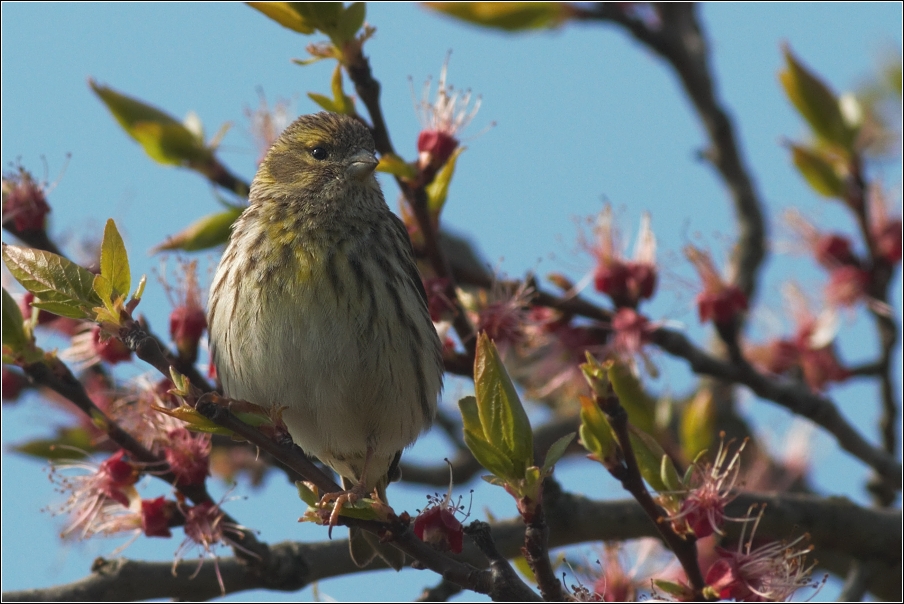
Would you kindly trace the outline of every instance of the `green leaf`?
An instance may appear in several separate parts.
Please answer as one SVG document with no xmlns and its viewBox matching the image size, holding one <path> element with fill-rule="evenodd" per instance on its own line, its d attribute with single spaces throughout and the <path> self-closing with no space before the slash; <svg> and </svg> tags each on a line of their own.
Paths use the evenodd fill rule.
<svg viewBox="0 0 904 604">
<path fill-rule="evenodd" d="M 303 481 L 300 480 L 295 482 L 298 494 L 301 500 L 309 506 L 314 507 L 318 504 L 320 499 L 316 493 Z"/>
<path fill-rule="evenodd" d="M 305 22 L 330 37 L 331 41 L 339 47 L 344 40 L 340 36 L 341 29 L 340 24 L 344 12 L 343 3 L 339 2 L 292 2 L 291 6 L 301 17 Z"/>
<path fill-rule="evenodd" d="M 24 321 L 18 305 L 5 288 L 2 288 L 2 345 L 4 354 L 20 352 L 24 351 L 31 343 L 31 339 L 26 335 L 24 327 Z"/>
<path fill-rule="evenodd" d="M 712 444 L 715 431 L 715 407 L 711 390 L 707 388 L 701 388 L 693 397 L 683 409 L 680 419 L 679 431 L 682 451 L 687 459 L 695 459 L 699 453 L 709 448 Z"/>
<path fill-rule="evenodd" d="M 581 423 L 579 431 L 580 441 L 583 447 L 591 453 L 591 457 L 609 467 L 617 462 L 617 445 L 609 423 L 603 412 L 592 398 L 585 396 L 580 396 L 581 411 L 580 415 Z"/>
<path fill-rule="evenodd" d="M 570 433 L 558 439 L 552 444 L 547 452 L 541 472 L 545 475 L 552 471 L 555 464 L 560 460 L 575 437 L 575 433 Z"/>
<path fill-rule="evenodd" d="M 657 441 L 650 435 L 642 431 L 632 424 L 628 424 L 629 436 L 641 474 L 648 484 L 657 492 L 664 493 L 676 489 L 669 487 L 669 483 L 680 486 L 681 480 L 673 464 Z"/>
<path fill-rule="evenodd" d="M 465 431 L 464 436 L 465 443 L 476 459 L 483 467 L 504 481 L 512 481 L 520 479 L 523 475 L 523 471 L 519 473 L 512 462 L 506 454 L 473 432 Z"/>
<path fill-rule="evenodd" d="M 187 251 L 196 251 L 210 248 L 228 242 L 231 226 L 243 211 L 243 208 L 230 208 L 225 211 L 208 215 L 195 222 L 179 233 L 169 238 L 163 243 L 152 249 L 152 253 L 168 250 L 174 250 L 179 249 Z"/>
<path fill-rule="evenodd" d="M 247 2 L 248 6 L 257 10 L 286 28 L 306 35 L 315 33 L 315 26 L 306 20 L 296 9 L 294 5 L 298 3 L 286 2 Z"/>
<path fill-rule="evenodd" d="M 346 7 L 342 15 L 335 34 L 337 40 L 345 41 L 349 41 L 353 39 L 364 23 L 366 16 L 366 3 L 362 2 L 355 2 Z"/>
<path fill-rule="evenodd" d="M 509 479 L 519 479 L 521 475 L 514 475 L 514 467 L 505 454 L 497 449 L 488 440 L 481 422 L 476 398 L 469 396 L 461 399 L 459 405 L 463 421 L 463 430 L 465 443 L 482 466 L 496 475 Z"/>
<path fill-rule="evenodd" d="M 102 275 L 95 275 L 93 285 L 94 290 L 98 295 L 102 301 L 104 308 L 112 313 L 114 312 L 113 296 L 114 297 L 112 282 Z"/>
<path fill-rule="evenodd" d="M 458 157 L 467 147 L 457 147 L 437 174 L 432 182 L 425 188 L 428 198 L 428 207 L 432 216 L 438 216 L 445 204 Z"/>
<path fill-rule="evenodd" d="M 513 32 L 524 30 L 556 27 L 570 16 L 569 8 L 563 3 L 551 2 L 460 2 L 426 2 L 426 6 L 436 11 L 476 25 Z"/>
<path fill-rule="evenodd" d="M 480 421 L 488 442 L 505 453 L 516 469 L 516 474 L 523 475 L 525 469 L 533 464 L 533 443 L 531 426 L 514 386 L 501 360 L 494 344 L 484 332 L 478 336 L 477 352 L 475 362 L 475 391 Z"/>
<path fill-rule="evenodd" d="M 163 164 L 188 166 L 208 163 L 212 157 L 212 151 L 204 145 L 204 141 L 183 124 L 168 114 L 154 107 L 90 80 L 89 85 L 100 98 L 126 132 L 141 145 L 151 158 Z"/>
<path fill-rule="evenodd" d="M 110 281 L 115 295 L 129 295 L 131 288 L 131 279 L 129 263 L 126 249 L 123 241 L 112 219 L 108 219 L 105 227 L 101 250 L 100 268 L 102 276 Z"/>
<path fill-rule="evenodd" d="M 3 244 L 2 253 L 6 266 L 23 287 L 34 294 L 41 301 L 33 306 L 63 316 L 76 319 L 89 319 L 94 317 L 93 308 L 103 304 L 93 288 L 94 274 L 62 257 L 46 251 Z"/>
<path fill-rule="evenodd" d="M 334 103 L 337 109 L 335 110 L 339 113 L 350 115 L 355 115 L 355 110 L 353 100 L 344 93 L 343 86 L 342 68 L 341 64 L 337 63 L 331 79 L 331 88 L 334 98 Z"/>
<path fill-rule="evenodd" d="M 42 459 L 50 459 L 54 460 L 83 458 L 87 454 L 97 450 L 88 431 L 81 427 L 69 427 L 65 428 L 58 428 L 54 437 L 45 439 L 36 439 L 13 446 L 13 450 L 23 454 Z"/>
<path fill-rule="evenodd" d="M 822 151 L 815 149 L 810 149 L 796 145 L 791 145 L 792 159 L 799 172 L 816 192 L 826 197 L 835 198 L 844 198 L 846 189 L 844 179 L 839 174 L 830 159 Z"/>
<path fill-rule="evenodd" d="M 388 153 L 381 156 L 376 170 L 382 172 L 387 173 L 404 178 L 414 178 L 417 174 L 417 169 L 403 160 L 402 158 L 395 154 Z"/>
<path fill-rule="evenodd" d="M 640 381 L 628 365 L 622 362 L 616 361 L 609 366 L 608 375 L 614 391 L 628 414 L 630 422 L 645 432 L 653 432 L 655 428 L 655 400 L 647 394 Z"/>
<path fill-rule="evenodd" d="M 849 127 L 842 115 L 837 97 L 822 80 L 800 63 L 786 45 L 783 49 L 787 68 L 779 73 L 779 78 L 789 99 L 811 127 L 816 135 L 827 142 L 837 145 L 848 152 L 852 151 L 854 139 L 856 134 L 855 130 Z"/>
<path fill-rule="evenodd" d="M 336 106 L 333 100 L 323 95 L 316 93 L 307 93 L 307 96 L 319 106 L 323 109 L 330 112 L 339 113 L 339 111 Z"/>
</svg>

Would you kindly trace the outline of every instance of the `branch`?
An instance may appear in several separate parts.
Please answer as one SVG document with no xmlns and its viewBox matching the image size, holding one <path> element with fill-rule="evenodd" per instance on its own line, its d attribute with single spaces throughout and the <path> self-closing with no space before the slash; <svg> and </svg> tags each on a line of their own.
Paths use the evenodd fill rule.
<svg viewBox="0 0 904 604">
<path fill-rule="evenodd" d="M 766 502 L 767 508 L 757 530 L 758 537 L 765 539 L 785 539 L 795 532 L 808 532 L 820 567 L 842 576 L 847 575 L 853 559 L 860 559 L 870 570 L 868 588 L 877 598 L 895 601 L 901 598 L 901 511 L 861 507 L 842 498 L 827 499 L 819 496 L 757 493 L 746 492 L 739 495 L 725 510 L 728 516 L 742 517 L 752 504 Z M 99 558 L 90 576 L 75 583 L 42 589 L 5 592 L 3 601 L 110 601 L 176 598 L 187 600 L 204 600 L 221 596 L 213 564 L 206 563 L 194 579 L 189 579 L 196 566 L 195 562 L 179 562 L 175 578 L 170 562 L 107 561 Z M 365 569 L 357 568 L 349 557 L 347 540 L 337 540 L 318 543 L 282 543 L 271 546 L 269 563 L 261 570 L 253 570 L 235 558 L 222 558 L 218 561 L 228 594 L 253 589 L 297 591 L 314 582 L 330 578 L 383 569 L 385 565 L 378 562 Z M 553 547 L 600 541 L 620 541 L 659 535 L 636 500 L 594 501 L 580 495 L 553 490 L 546 493 L 544 503 Z M 522 519 L 518 517 L 491 524 L 493 541 L 500 555 L 507 558 L 519 555 L 523 545 L 524 527 Z M 488 563 L 475 545 L 467 543 L 459 560 L 484 569 Z M 728 523 L 729 539 L 739 539 L 740 523 Z M 840 531 L 837 527 L 856 527 L 856 530 Z"/>
<path fill-rule="evenodd" d="M 841 447 L 876 470 L 880 475 L 900 490 L 902 482 L 902 466 L 893 455 L 867 442 L 841 414 L 831 400 L 821 395 L 810 392 L 803 384 L 779 381 L 762 375 L 745 362 L 733 363 L 720 360 L 699 349 L 682 334 L 665 328 L 659 328 L 653 333 L 654 344 L 675 356 L 685 359 L 695 373 L 708 375 L 746 386 L 761 398 L 772 401 L 798 415 L 804 416 L 825 429 L 834 436 Z"/>
<path fill-rule="evenodd" d="M 444 293 L 453 306 L 453 325 L 473 365 L 476 343 L 476 334 L 458 298 L 453 271 L 448 259 L 441 248 L 439 235 L 427 208 L 427 196 L 425 187 L 432 181 L 436 174 L 435 170 L 423 170 L 414 183 L 397 176 L 396 181 L 405 199 L 413 211 L 423 238 L 424 250 L 437 277 L 445 279 L 447 283 Z M 353 56 L 346 56 L 346 70 L 371 118 L 373 134 L 377 151 L 382 155 L 394 152 L 379 100 L 380 84 L 373 76 L 368 59 L 364 56 L 359 47 Z"/>
<path fill-rule="evenodd" d="M 730 192 L 736 213 L 739 233 L 733 260 L 736 283 L 750 299 L 754 297 L 758 271 L 765 257 L 766 228 L 762 204 L 738 146 L 732 122 L 717 96 L 708 58 L 709 48 L 698 21 L 695 5 L 688 3 L 661 3 L 655 5 L 662 21 L 661 27 L 657 29 L 648 28 L 646 24 L 627 15 L 617 3 L 599 3 L 590 8 L 576 10 L 576 18 L 613 23 L 628 31 L 632 36 L 666 60 L 675 70 L 685 91 L 693 104 L 709 138 L 710 144 L 704 155 L 716 168 Z"/>
</svg>

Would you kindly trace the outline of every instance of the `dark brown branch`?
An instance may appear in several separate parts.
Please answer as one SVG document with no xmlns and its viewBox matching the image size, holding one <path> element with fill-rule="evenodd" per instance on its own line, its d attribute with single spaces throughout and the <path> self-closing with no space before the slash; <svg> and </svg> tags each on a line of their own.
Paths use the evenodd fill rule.
<svg viewBox="0 0 904 604">
<path fill-rule="evenodd" d="M 606 416 L 622 454 L 622 464 L 606 468 L 637 501 L 654 525 L 662 539 L 675 555 L 685 572 L 691 587 L 695 590 L 696 599 L 700 601 L 705 600 L 702 591 L 706 585 L 697 560 L 696 540 L 692 537 L 682 537 L 674 531 L 665 513 L 654 500 L 647 490 L 634 453 L 629 431 L 627 414 L 610 384 L 607 396 L 595 396 L 596 403 Z"/>
<path fill-rule="evenodd" d="M 177 484 L 177 477 L 171 472 L 165 458 L 156 455 L 147 449 L 96 406 L 81 383 L 61 361 L 56 360 L 53 366 L 43 363 L 34 363 L 24 367 L 25 373 L 38 384 L 46 387 L 67 399 L 90 418 L 95 425 L 104 430 L 110 440 L 123 449 L 136 461 L 145 464 L 154 470 L 153 475 L 171 485 L 196 504 L 214 502 L 203 484 L 186 486 Z M 251 552 L 250 556 L 237 549 L 241 556 L 252 563 L 265 563 L 268 555 L 267 545 L 258 541 L 251 531 L 242 530 L 241 544 L 244 549 Z M 236 521 L 228 515 L 224 515 L 224 521 L 237 525 Z"/>
<path fill-rule="evenodd" d="M 561 584 L 551 563 L 548 546 L 549 530 L 541 504 L 536 506 L 530 518 L 525 520 L 524 546 L 522 550 L 524 557 L 533 571 L 539 588 L 544 600 L 556 602 L 565 601 L 565 595 Z"/>
<path fill-rule="evenodd" d="M 121 339 L 136 355 L 140 359 L 151 365 L 166 378 L 170 378 L 170 367 L 174 368 L 180 373 L 188 377 L 192 384 L 202 392 L 211 392 L 213 388 L 200 373 L 192 363 L 180 359 L 171 353 L 157 337 L 149 333 L 137 322 L 131 320 L 121 331 L 119 335 Z"/>
<path fill-rule="evenodd" d="M 717 170 L 728 188 L 734 204 L 739 232 L 733 260 L 735 283 L 753 300 L 757 281 L 757 274 L 766 254 L 766 226 L 762 204 L 748 170 L 744 163 L 728 113 L 718 99 L 709 63 L 709 47 L 698 22 L 695 5 L 688 3 L 663 3 L 655 5 L 663 23 L 660 28 L 654 29 L 626 14 L 618 3 L 599 3 L 590 8 L 576 10 L 576 18 L 614 23 L 628 31 L 632 36 L 666 60 L 675 70 L 685 91 L 691 100 L 709 138 L 710 145 L 704 154 Z"/>
<path fill-rule="evenodd" d="M 491 568 L 489 572 L 479 570 L 435 550 L 417 538 L 409 527 L 406 519 L 395 518 L 388 522 L 366 521 L 340 516 L 340 524 L 362 528 L 376 535 L 386 542 L 390 543 L 413 558 L 418 566 L 432 570 L 441 576 L 466 588 L 481 593 L 488 593 L 496 600 L 495 592 L 507 595 L 516 594 L 518 588 L 512 587 L 510 576 Z M 342 490 L 330 478 L 326 476 L 291 442 L 279 443 L 238 419 L 228 408 L 229 400 L 211 392 L 203 396 L 196 404 L 197 411 L 219 425 L 229 429 L 273 456 L 279 461 L 315 484 L 325 493 Z"/>
<path fill-rule="evenodd" d="M 824 428 L 835 437 L 841 447 L 873 468 L 900 491 L 902 466 L 894 456 L 866 441 L 840 413 L 832 401 L 821 395 L 810 392 L 804 384 L 785 382 L 763 375 L 745 363 L 731 363 L 717 359 L 698 348 L 680 333 L 660 327 L 653 335 L 655 344 L 672 355 L 685 359 L 695 373 L 708 375 L 734 383 L 745 385 L 758 396 L 776 403 L 796 414 L 807 418 Z"/>
<path fill-rule="evenodd" d="M 493 584 L 487 592 L 495 601 L 518 601 L 522 602 L 535 601 L 541 601 L 537 594 L 527 587 L 520 579 L 507 560 L 499 551 L 493 537 L 490 524 L 479 521 L 474 521 L 465 528 L 465 533 L 471 537 L 477 547 L 484 555 L 488 561 L 491 575 L 494 579 Z"/>
<path fill-rule="evenodd" d="M 757 531 L 760 539 L 785 539 L 804 532 L 808 533 L 819 567 L 845 577 L 854 558 L 869 570 L 867 587 L 875 597 L 895 601 L 900 600 L 901 580 L 901 510 L 864 508 L 841 498 L 827 498 L 811 495 L 742 493 L 725 509 L 728 516 L 743 517 L 751 504 L 766 503 L 766 509 Z M 180 563 L 176 578 L 171 574 L 172 562 L 140 562 L 120 559 L 115 561 L 99 560 L 89 577 L 75 583 L 43 589 L 8 592 L 3 594 L 3 601 L 110 601 L 173 598 L 188 600 L 205 600 L 220 596 L 213 566 L 209 560 L 195 579 L 188 580 L 197 563 L 191 560 Z M 252 570 L 234 558 L 222 558 L 218 561 L 229 594 L 253 588 L 295 592 L 315 581 L 385 568 L 377 563 L 363 571 L 350 560 L 346 539 L 316 543 L 281 543 L 272 546 L 269 565 L 261 571 Z M 545 494 L 544 504 L 550 531 L 550 544 L 554 547 L 601 541 L 622 541 L 659 535 L 635 500 L 595 501 L 572 493 L 551 491 Z M 518 517 L 492 524 L 492 536 L 499 553 L 507 558 L 519 555 L 524 535 L 523 521 Z M 486 567 L 487 561 L 474 545 L 467 543 L 461 558 L 479 568 Z M 740 538 L 740 523 L 728 523 L 728 540 Z M 856 527 L 856 530 L 841 530 L 837 527 Z"/>
</svg>

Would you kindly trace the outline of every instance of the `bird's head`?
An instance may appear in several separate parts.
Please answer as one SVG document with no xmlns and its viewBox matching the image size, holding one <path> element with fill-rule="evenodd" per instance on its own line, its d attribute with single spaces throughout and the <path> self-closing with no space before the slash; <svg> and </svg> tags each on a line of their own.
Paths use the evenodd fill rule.
<svg viewBox="0 0 904 604">
<path fill-rule="evenodd" d="M 268 152 L 259 169 L 254 185 L 269 197 L 296 196 L 300 194 L 317 192 L 322 198 L 345 195 L 352 189 L 358 187 L 377 187 L 373 172 L 377 165 L 373 138 L 368 128 L 359 121 L 349 116 L 324 112 L 301 116 L 282 133 Z"/>
</svg>

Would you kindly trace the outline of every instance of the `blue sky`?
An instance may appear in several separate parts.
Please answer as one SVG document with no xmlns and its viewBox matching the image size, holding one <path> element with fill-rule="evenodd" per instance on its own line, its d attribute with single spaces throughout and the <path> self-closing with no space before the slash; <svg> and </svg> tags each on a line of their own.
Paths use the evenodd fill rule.
<svg viewBox="0 0 904 604">
<path fill-rule="evenodd" d="M 695 154 L 704 144 L 703 132 L 671 73 L 658 58 L 613 27 L 570 25 L 557 31 L 508 36 L 445 20 L 413 4 L 369 4 L 368 20 L 378 31 L 365 48 L 383 88 L 383 106 L 397 151 L 413 160 L 419 126 L 413 110 L 409 77 L 418 95 L 427 76 L 436 77 L 450 49 L 449 83 L 482 94 L 484 104 L 469 131 L 444 215 L 445 223 L 472 236 L 494 268 L 511 276 L 563 272 L 577 279 L 593 267 L 589 256 L 576 253 L 576 219 L 594 215 L 608 199 L 632 237 L 642 211 L 651 211 L 665 277 L 659 297 L 647 310 L 651 317 L 671 320 L 703 342 L 692 306 L 694 277 L 679 251 L 690 240 L 701 241 L 723 258 L 733 235 L 732 214 L 719 179 Z M 233 122 L 219 157 L 235 171 L 251 179 L 257 155 L 244 110 L 256 107 L 261 89 L 269 101 L 288 99 L 294 115 L 316 111 L 306 92 L 328 93 L 332 63 L 298 67 L 290 59 L 305 57 L 309 39 L 284 29 L 242 4 L 2 4 L 2 161 L 5 168 L 18 159 L 41 178 L 45 158 L 50 182 L 67 166 L 51 195 L 53 233 L 70 242 L 99 237 L 108 216 L 119 224 L 133 260 L 133 272 L 149 272 L 160 263 L 146 251 L 194 219 L 219 208 L 209 186 L 190 172 L 155 164 L 125 135 L 86 85 L 89 77 L 181 117 L 196 111 L 210 135 L 226 122 Z M 805 127 L 784 97 L 775 75 L 782 65 L 780 45 L 784 41 L 837 91 L 852 89 L 873 71 L 884 51 L 901 52 L 901 7 L 899 3 L 708 4 L 700 10 L 713 51 L 712 62 L 719 94 L 735 120 L 746 161 L 766 204 L 774 233 L 781 210 L 793 205 L 826 228 L 852 231 L 843 211 L 815 196 L 791 167 L 780 141 L 804 137 Z M 10 455 L 8 445 L 49 433 L 58 420 L 28 398 L 15 407 L 3 407 L 3 590 L 68 582 L 83 576 L 94 556 L 111 553 L 114 541 L 59 545 L 60 520 L 40 511 L 55 499 L 40 463 Z M 322 538 L 322 530 L 295 525 L 300 509 L 290 486 L 273 476 L 262 493 L 235 490 L 227 509 L 270 541 Z M 819 490 L 864 501 L 865 467 L 841 454 L 831 440 L 818 434 L 811 442 Z M 757 328 L 782 311 L 776 297 L 783 280 L 793 276 L 807 288 L 818 287 L 823 277 L 808 258 L 775 255 L 766 265 Z M 876 398 L 873 388 L 856 383 L 832 390 L 843 410 L 870 439 L 876 438 Z M 385 572 L 369 576 L 369 593 L 409 599 L 434 578 L 408 570 L 399 577 Z M 579 463 L 561 470 L 567 487 L 601 497 L 623 496 L 608 476 Z M 875 349 L 869 322 L 857 315 L 843 325 L 841 355 L 852 362 L 870 359 Z M 751 399 L 743 403 L 758 425 L 778 445 L 789 424 L 787 413 Z M 161 332 L 169 306 L 154 280 L 142 308 Z M 488 487 L 476 491 L 474 510 L 489 508 L 500 518 L 514 514 L 507 501 Z M 133 544 L 127 556 L 169 559 L 178 541 Z M 689 383 L 686 370 L 663 359 L 664 373 L 656 388 L 679 391 Z M 358 599 L 360 583 L 353 579 L 324 582 L 321 592 L 338 599 Z M 409 510 L 424 505 L 424 489 L 392 488 L 391 497 Z M 886 166 L 881 173 L 900 204 L 900 166 Z M 428 437 L 412 456 L 431 456 L 439 441 Z M 261 599 L 311 598 L 311 588 L 299 594 L 260 594 Z M 453 404 L 467 386 L 447 385 L 446 404 Z M 395 207 L 396 192 L 388 179 L 383 183 L 390 206 Z M 201 254 L 201 262 L 215 267 L 216 254 Z M 901 305 L 900 278 L 895 284 L 895 308 Z M 492 121 L 497 126 L 477 136 Z"/>
</svg>

